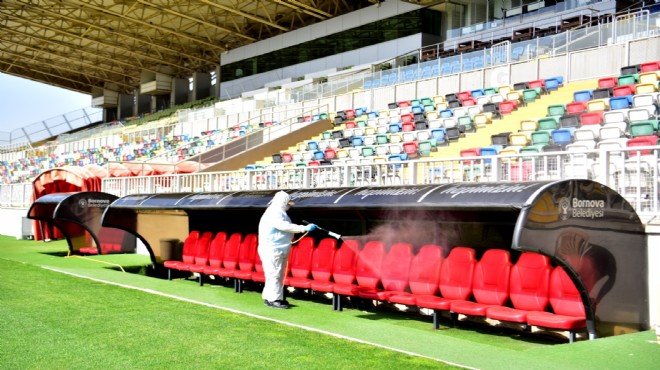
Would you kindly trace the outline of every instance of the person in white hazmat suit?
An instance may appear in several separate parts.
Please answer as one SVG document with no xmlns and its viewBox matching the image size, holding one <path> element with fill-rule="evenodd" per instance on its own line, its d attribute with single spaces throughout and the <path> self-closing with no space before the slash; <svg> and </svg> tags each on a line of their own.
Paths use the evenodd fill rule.
<svg viewBox="0 0 660 370">
<path fill-rule="evenodd" d="M 316 228 L 315 224 L 302 225 L 294 224 L 286 213 L 293 203 L 288 193 L 280 191 L 275 194 L 260 220 L 258 231 L 258 252 L 262 262 L 265 278 L 265 284 L 262 295 L 265 304 L 270 307 L 286 309 L 290 306 L 284 298 L 284 290 L 283 283 L 286 266 L 294 234 L 312 231 Z"/>
</svg>

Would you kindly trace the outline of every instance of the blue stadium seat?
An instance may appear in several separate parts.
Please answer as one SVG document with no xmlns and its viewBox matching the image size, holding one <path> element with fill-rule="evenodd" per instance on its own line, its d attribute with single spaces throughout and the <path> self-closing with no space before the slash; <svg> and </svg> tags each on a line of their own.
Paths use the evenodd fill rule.
<svg viewBox="0 0 660 370">
<path fill-rule="evenodd" d="M 445 145 L 447 144 L 447 137 L 445 128 L 436 128 L 431 130 L 431 137 L 435 139 L 438 146 Z"/>
<path fill-rule="evenodd" d="M 628 109 L 630 106 L 630 99 L 626 96 L 620 96 L 616 97 L 609 98 L 609 102 L 610 110 L 624 109 Z"/>
<path fill-rule="evenodd" d="M 582 90 L 574 92 L 574 101 L 577 102 L 583 101 L 587 101 L 592 99 L 592 90 Z"/>
<path fill-rule="evenodd" d="M 559 76 L 545 79 L 544 83 L 545 83 L 546 92 L 547 91 L 552 91 L 557 90 L 562 84 L 563 86 L 563 77 Z"/>
</svg>

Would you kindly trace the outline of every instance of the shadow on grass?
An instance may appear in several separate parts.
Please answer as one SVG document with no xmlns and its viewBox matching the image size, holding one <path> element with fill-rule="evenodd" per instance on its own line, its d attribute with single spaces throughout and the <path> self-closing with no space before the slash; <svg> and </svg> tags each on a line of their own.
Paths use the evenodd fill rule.
<svg viewBox="0 0 660 370">
<path fill-rule="evenodd" d="M 57 257 L 66 257 L 69 255 L 68 251 L 51 251 L 47 252 L 38 252 L 45 255 L 47 255 Z"/>
</svg>

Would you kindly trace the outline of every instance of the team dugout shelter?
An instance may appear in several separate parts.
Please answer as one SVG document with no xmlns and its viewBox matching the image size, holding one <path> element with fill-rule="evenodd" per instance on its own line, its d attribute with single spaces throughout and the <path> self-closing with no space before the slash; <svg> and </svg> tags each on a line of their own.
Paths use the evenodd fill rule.
<svg viewBox="0 0 660 370">
<path fill-rule="evenodd" d="M 309 189 L 287 190 L 295 204 L 288 212 L 293 222 L 300 223 L 307 220 L 346 239 L 381 240 L 387 245 L 397 242 L 409 242 L 416 246 L 430 243 L 442 246 L 446 252 L 457 246 L 472 247 L 480 254 L 492 248 L 509 250 L 514 259 L 523 252 L 535 252 L 548 256 L 554 265 L 562 266 L 578 289 L 586 311 L 587 329 L 593 338 L 649 329 L 647 246 L 645 228 L 632 206 L 613 189 L 594 181 L 573 179 L 557 181 L 513 183 L 461 183 L 434 185 Z M 130 195 L 118 199 L 107 207 L 102 222 L 104 226 L 122 229 L 133 234 L 143 242 L 151 254 L 154 265 L 162 263 L 160 247 L 162 239 L 183 239 L 193 230 L 199 231 L 257 233 L 259 219 L 277 190 L 211 193 L 179 193 Z M 329 237 L 322 229 L 309 234 L 317 238 Z"/>
<path fill-rule="evenodd" d="M 125 230 L 101 226 L 102 214 L 110 204 L 119 198 L 115 195 L 101 192 L 62 192 L 47 194 L 35 200 L 28 211 L 27 218 L 38 221 L 39 227 L 55 227 L 66 239 L 70 255 L 83 255 L 125 253 L 136 253 L 136 237 L 131 233 Z"/>
</svg>

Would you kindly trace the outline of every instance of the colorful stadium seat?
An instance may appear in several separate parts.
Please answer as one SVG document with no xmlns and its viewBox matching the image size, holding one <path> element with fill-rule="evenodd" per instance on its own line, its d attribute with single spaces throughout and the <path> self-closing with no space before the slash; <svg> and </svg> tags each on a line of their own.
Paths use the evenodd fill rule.
<svg viewBox="0 0 660 370">
<path fill-rule="evenodd" d="M 494 305 L 500 306 L 506 303 L 509 297 L 509 288 L 511 264 L 509 251 L 500 249 L 488 249 L 482 256 L 475 266 L 472 291 L 475 301 L 453 301 L 450 306 L 450 310 L 455 313 L 473 316 L 485 317 L 487 308 Z"/>
<path fill-rule="evenodd" d="M 311 272 L 312 256 L 315 249 L 315 239 L 309 236 L 305 236 L 292 247 L 288 261 L 288 267 L 290 275 L 285 277 L 284 284 L 292 287 L 306 290 L 311 288 L 311 283 L 310 276 Z"/>
<path fill-rule="evenodd" d="M 393 244 L 383 258 L 381 276 L 382 290 L 378 289 L 363 290 L 358 294 L 362 298 L 382 301 L 387 300 L 390 295 L 399 294 L 407 290 L 409 279 L 409 273 L 413 256 L 412 244 L 403 242 Z"/>
<path fill-rule="evenodd" d="M 527 252 L 523 252 L 511 269 L 509 291 L 512 307 L 504 306 L 491 306 L 486 309 L 486 317 L 497 320 L 522 324 L 527 330 L 527 316 L 530 311 L 545 311 L 548 305 L 549 300 L 548 295 L 550 275 L 552 268 L 548 257 L 537 253 Z"/>
<path fill-rule="evenodd" d="M 435 245 L 429 244 L 421 247 L 412 260 L 409 273 L 409 288 L 410 292 L 403 292 L 393 293 L 388 296 L 388 302 L 413 306 L 417 305 L 417 297 L 422 296 L 437 296 L 440 270 L 444 258 L 442 247 Z"/>
<path fill-rule="evenodd" d="M 433 310 L 433 316 L 434 328 L 438 329 L 438 317 L 441 311 L 449 311 L 453 300 L 467 300 L 471 295 L 471 290 L 474 272 L 474 267 L 476 263 L 476 255 L 474 249 L 465 247 L 454 247 L 443 262 L 440 270 L 439 283 L 440 296 L 421 295 L 416 297 L 416 303 L 419 307 Z M 454 314 L 451 321 L 455 320 Z"/>
<path fill-rule="evenodd" d="M 354 240 L 344 240 L 341 247 L 334 254 L 332 269 L 332 281 L 324 282 L 320 284 L 313 284 L 312 290 L 326 292 L 332 292 L 333 294 L 333 310 L 341 310 L 340 297 L 334 293 L 334 289 L 336 285 L 353 285 L 355 281 L 355 267 L 360 247 L 359 241 Z"/>
<path fill-rule="evenodd" d="M 553 312 L 540 312 L 542 311 L 530 312 L 527 315 L 527 321 L 528 325 L 557 330 L 564 330 L 569 332 L 569 342 L 572 343 L 575 339 L 575 330 L 586 329 L 586 314 L 582 299 L 578 290 L 568 275 L 561 266 L 557 266 L 552 271 L 550 276 L 549 291 L 549 299 Z"/>
<path fill-rule="evenodd" d="M 253 233 L 247 233 L 242 242 L 239 251 L 237 268 L 233 273 L 235 292 L 242 292 L 243 281 L 252 280 L 252 275 L 254 272 L 255 261 L 258 254 L 257 250 L 258 244 L 258 235 Z"/>
<path fill-rule="evenodd" d="M 184 241 L 182 252 L 182 260 L 170 260 L 164 261 L 163 265 L 168 271 L 168 280 L 171 280 L 171 270 L 175 268 L 178 264 L 183 263 L 193 263 L 195 257 L 197 242 L 200 236 L 200 232 L 195 230 L 196 231 L 191 231 Z"/>
</svg>

